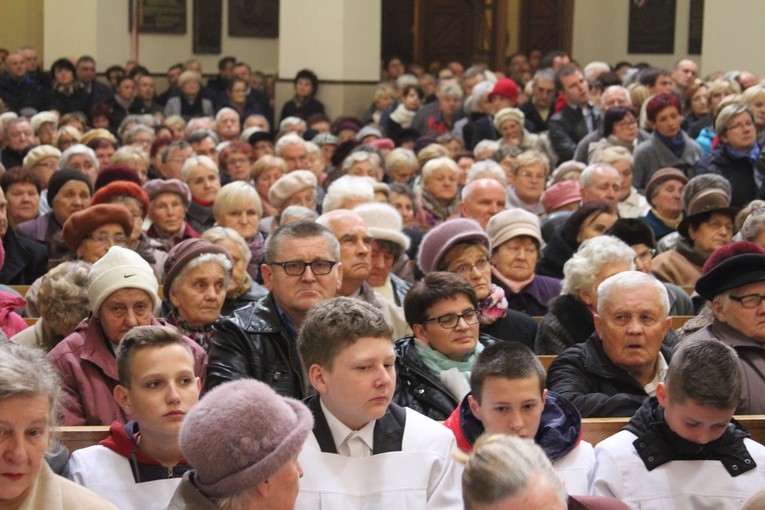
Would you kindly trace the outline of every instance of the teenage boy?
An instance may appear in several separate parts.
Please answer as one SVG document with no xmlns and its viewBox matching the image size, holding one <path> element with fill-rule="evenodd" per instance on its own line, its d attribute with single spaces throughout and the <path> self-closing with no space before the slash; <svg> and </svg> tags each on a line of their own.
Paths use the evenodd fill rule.
<svg viewBox="0 0 765 510">
<path fill-rule="evenodd" d="M 458 448 L 470 453 L 476 440 L 485 432 L 495 434 L 506 434 L 534 440 L 543 450 L 566 485 L 567 492 L 572 495 L 588 495 L 590 477 L 595 468 L 595 458 L 592 445 L 582 440 L 581 418 L 575 406 L 563 397 L 545 389 L 546 375 L 544 369 L 536 356 L 529 348 L 517 342 L 507 341 L 487 346 L 477 357 L 470 374 L 471 391 L 444 423 L 456 435 Z"/>
<path fill-rule="evenodd" d="M 191 469 L 181 452 L 178 439 L 183 419 L 199 398 L 201 383 L 194 371 L 194 357 L 183 337 L 174 328 L 162 326 L 139 326 L 130 330 L 118 345 L 116 356 L 120 384 L 114 388 L 114 398 L 126 414 L 136 418 L 123 425 L 116 421 L 111 425 L 110 436 L 97 445 L 74 452 L 70 460 L 71 477 L 76 482 L 90 489 L 123 509 L 165 509 L 184 473 Z"/>
<path fill-rule="evenodd" d="M 395 384 L 395 358 L 391 328 L 380 310 L 358 299 L 340 297 L 317 303 L 308 314 L 299 334 L 298 347 L 309 381 L 318 394 L 304 400 L 314 416 L 314 427 L 299 457 L 304 472 L 296 507 L 302 509 L 327 508 L 417 508 L 462 509 L 460 469 L 451 456 L 455 443 L 454 437 L 440 425 L 416 412 L 391 403 Z"/>
<path fill-rule="evenodd" d="M 632 508 L 649 509 L 682 508 L 725 510 L 741 508 L 745 501 L 765 485 L 765 447 L 749 438 L 749 433 L 731 419 L 741 396 L 742 380 L 741 367 L 735 351 L 729 346 L 713 338 L 684 341 L 671 359 L 664 382 L 657 385 L 655 397 L 648 398 L 623 430 L 599 443 L 595 449 L 597 465 L 590 492 L 619 498 Z"/>
</svg>

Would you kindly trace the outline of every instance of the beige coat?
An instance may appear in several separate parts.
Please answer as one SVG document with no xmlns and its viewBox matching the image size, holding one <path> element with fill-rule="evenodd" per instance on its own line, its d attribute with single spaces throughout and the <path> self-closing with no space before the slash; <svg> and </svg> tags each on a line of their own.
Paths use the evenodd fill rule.
<svg viewBox="0 0 765 510">
<path fill-rule="evenodd" d="M 50 469 L 46 461 L 42 466 L 32 489 L 28 496 L 18 509 L 23 510 L 117 510 L 117 508 L 91 491 L 71 481 L 57 475 Z"/>
<path fill-rule="evenodd" d="M 693 263 L 674 249 L 661 253 L 653 259 L 652 267 L 652 271 L 659 280 L 681 286 L 694 287 L 701 274 L 702 267 Z"/>
</svg>

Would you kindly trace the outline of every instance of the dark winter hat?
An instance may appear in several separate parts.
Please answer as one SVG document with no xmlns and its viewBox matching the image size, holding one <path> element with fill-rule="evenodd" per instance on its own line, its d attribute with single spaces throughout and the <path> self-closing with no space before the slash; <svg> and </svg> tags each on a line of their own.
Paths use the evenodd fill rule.
<svg viewBox="0 0 765 510">
<path fill-rule="evenodd" d="M 436 227 L 426 234 L 421 242 L 417 258 L 417 263 L 423 273 L 427 274 L 437 270 L 441 260 L 453 246 L 461 242 L 472 241 L 481 241 L 490 250 L 490 241 L 488 236 L 481 227 L 479 223 L 471 219 L 463 218 L 455 218 L 447 221 Z"/>
<path fill-rule="evenodd" d="M 62 169 L 53 173 L 49 181 L 47 198 L 48 204 L 52 207 L 56 196 L 63 186 L 68 182 L 72 180 L 77 180 L 85 183 L 88 187 L 91 197 L 93 192 L 93 188 L 88 176 L 76 169 Z"/>
<path fill-rule="evenodd" d="M 149 198 L 146 192 L 136 183 L 128 181 L 114 181 L 100 188 L 94 195 L 92 201 L 92 205 L 103 204 L 110 203 L 113 197 L 127 196 L 137 199 L 142 205 L 144 218 L 148 214 L 149 204 Z"/>
<path fill-rule="evenodd" d="M 765 281 L 765 252 L 756 244 L 746 241 L 740 241 L 717 249 L 712 253 L 704 267 L 704 273 L 697 281 L 695 287 L 696 292 L 707 300 L 711 300 L 722 292 L 752 283 Z"/>
<path fill-rule="evenodd" d="M 141 181 L 137 171 L 134 169 L 124 165 L 109 165 L 99 170 L 94 187 L 96 191 L 112 182 L 119 181 L 129 181 L 141 186 Z"/>
<path fill-rule="evenodd" d="M 717 188 L 706 188 L 696 193 L 691 199 L 687 207 L 687 215 L 678 225 L 677 230 L 684 238 L 688 238 L 688 228 L 691 222 L 703 215 L 709 213 L 717 213 L 730 216 L 731 220 L 735 219 L 736 214 L 740 211 L 740 207 L 734 207 L 730 206 L 730 197 L 726 194 L 724 190 Z"/>
<path fill-rule="evenodd" d="M 313 417 L 307 407 L 297 400 L 278 395 L 266 384 L 250 378 L 221 384 L 209 392 L 189 413 L 183 423 L 180 435 L 180 446 L 185 457 L 195 469 L 195 482 L 200 491 L 211 498 L 220 498 L 237 494 L 254 487 L 274 474 L 298 454 L 313 426 Z"/>
<path fill-rule="evenodd" d="M 209 242 L 198 238 L 189 238 L 173 246 L 169 252 L 165 260 L 164 265 L 165 279 L 163 285 L 164 297 L 169 297 L 172 284 L 174 280 L 187 264 L 199 256 L 207 253 L 218 254 L 223 254 L 227 259 L 233 263 L 231 256 L 227 250 L 221 246 Z"/>
<path fill-rule="evenodd" d="M 623 241 L 630 246 L 639 244 L 643 244 L 651 248 L 655 248 L 655 239 L 653 231 L 648 224 L 641 220 L 633 218 L 619 218 L 604 234 L 613 236 Z"/>
</svg>

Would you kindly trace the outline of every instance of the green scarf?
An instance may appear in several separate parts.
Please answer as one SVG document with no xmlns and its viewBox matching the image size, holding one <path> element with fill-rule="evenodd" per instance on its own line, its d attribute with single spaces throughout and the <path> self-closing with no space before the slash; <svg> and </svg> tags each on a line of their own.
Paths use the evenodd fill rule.
<svg viewBox="0 0 765 510">
<path fill-rule="evenodd" d="M 415 338 L 414 341 L 416 351 L 426 366 L 435 376 L 440 378 L 440 374 L 445 371 L 455 368 L 462 374 L 469 384 L 471 370 L 476 357 L 484 348 L 480 342 L 477 342 L 473 352 L 468 355 L 464 360 L 460 361 L 452 360 L 423 341 Z"/>
</svg>

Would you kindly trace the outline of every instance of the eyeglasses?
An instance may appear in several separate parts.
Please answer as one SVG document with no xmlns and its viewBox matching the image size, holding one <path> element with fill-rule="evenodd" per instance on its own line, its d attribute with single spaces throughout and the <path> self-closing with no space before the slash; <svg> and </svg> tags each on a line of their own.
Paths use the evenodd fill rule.
<svg viewBox="0 0 765 510">
<path fill-rule="evenodd" d="M 637 123 L 636 119 L 632 118 L 627 118 L 620 121 L 614 123 L 614 125 L 620 127 L 624 127 L 633 126 L 637 124 Z"/>
<path fill-rule="evenodd" d="M 646 262 L 651 261 L 655 254 L 655 249 L 649 249 L 637 254 L 633 259 L 636 264 L 639 262 Z"/>
<path fill-rule="evenodd" d="M 478 261 L 474 264 L 464 264 L 459 266 L 452 271 L 466 278 L 472 273 L 473 269 L 477 269 L 480 273 L 490 268 L 490 263 L 488 259 L 483 259 Z"/>
<path fill-rule="evenodd" d="M 531 180 L 545 180 L 547 175 L 543 174 L 538 174 L 527 171 L 519 171 L 517 174 L 518 177 Z"/>
<path fill-rule="evenodd" d="M 99 244 L 103 245 L 111 243 L 113 245 L 120 246 L 124 246 L 127 241 L 127 236 L 123 234 L 117 234 L 111 235 L 107 233 L 100 233 L 98 234 L 91 234 L 88 238 Z"/>
<path fill-rule="evenodd" d="M 759 307 L 764 299 L 765 299 L 765 295 L 755 294 L 747 294 L 749 295 L 739 296 L 729 295 L 730 299 L 737 302 L 741 304 L 741 306 L 747 309 L 754 309 Z"/>
<path fill-rule="evenodd" d="M 734 231 L 734 226 L 732 223 L 728 223 L 722 222 L 716 220 L 714 221 L 710 221 L 704 222 L 707 226 L 714 230 L 719 230 L 724 229 Z"/>
<path fill-rule="evenodd" d="M 311 262 L 296 261 L 276 262 L 268 263 L 271 265 L 281 266 L 286 274 L 292 276 L 300 276 L 304 274 L 306 267 L 310 267 L 313 274 L 321 276 L 329 274 L 337 261 L 319 260 Z"/>
<path fill-rule="evenodd" d="M 731 131 L 746 128 L 750 128 L 754 126 L 754 122 L 750 120 L 748 120 L 743 122 L 732 125 L 727 128 L 727 131 Z"/>
<path fill-rule="evenodd" d="M 481 315 L 480 310 L 476 309 L 465 310 L 462 314 L 446 314 L 426 320 L 422 322 L 423 325 L 430 322 L 437 322 L 442 327 L 446 329 L 452 329 L 456 328 L 460 320 L 463 319 L 467 325 L 474 325 L 479 322 Z"/>
</svg>

